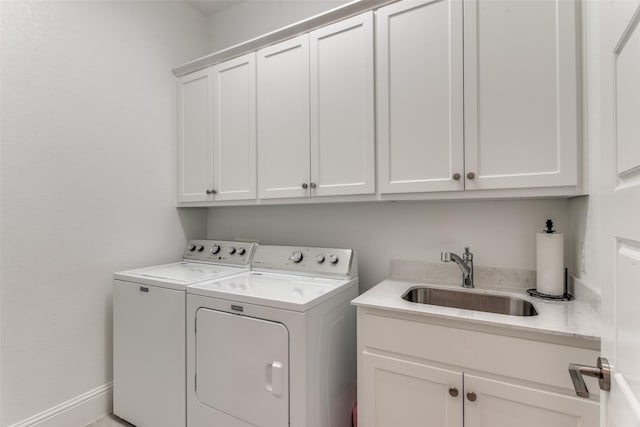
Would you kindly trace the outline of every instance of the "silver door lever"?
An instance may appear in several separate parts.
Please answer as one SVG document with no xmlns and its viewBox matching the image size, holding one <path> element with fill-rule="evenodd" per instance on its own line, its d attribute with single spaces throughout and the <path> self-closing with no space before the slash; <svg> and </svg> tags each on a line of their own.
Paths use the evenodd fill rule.
<svg viewBox="0 0 640 427">
<path fill-rule="evenodd" d="M 583 376 L 588 376 L 598 378 L 599 386 L 602 391 L 610 391 L 611 379 L 611 370 L 607 358 L 598 357 L 596 367 L 585 365 L 574 364 L 574 363 L 569 364 L 569 373 L 577 395 L 580 397 L 588 398 L 590 394 L 585 383 Z"/>
</svg>

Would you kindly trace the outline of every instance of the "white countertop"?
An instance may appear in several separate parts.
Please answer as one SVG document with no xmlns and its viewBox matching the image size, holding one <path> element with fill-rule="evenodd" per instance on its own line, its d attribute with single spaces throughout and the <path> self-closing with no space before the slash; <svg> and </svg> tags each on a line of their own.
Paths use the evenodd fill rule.
<svg viewBox="0 0 640 427">
<path fill-rule="evenodd" d="M 382 282 L 353 300 L 352 304 L 361 307 L 373 308 L 443 319 L 449 319 L 509 329 L 559 336 L 565 336 L 593 342 L 600 342 L 600 317 L 597 308 L 585 301 L 548 301 L 532 297 L 521 291 L 497 291 L 481 289 L 464 289 L 459 286 L 428 284 L 411 281 L 389 280 Z M 436 288 L 462 290 L 474 292 L 513 296 L 529 301 L 533 304 L 538 312 L 538 316 L 514 316 L 409 302 L 401 298 L 408 289 L 417 286 L 426 286 Z"/>
</svg>

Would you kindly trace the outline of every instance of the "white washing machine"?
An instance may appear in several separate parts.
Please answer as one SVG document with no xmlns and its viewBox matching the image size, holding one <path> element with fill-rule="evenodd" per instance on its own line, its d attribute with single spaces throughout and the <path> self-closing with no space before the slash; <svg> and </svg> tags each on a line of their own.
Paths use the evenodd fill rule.
<svg viewBox="0 0 640 427">
<path fill-rule="evenodd" d="M 190 285 L 203 281 L 248 271 L 256 243 L 204 240 L 194 240 L 189 243 L 180 262 L 121 272 L 114 274 L 113 315 L 113 385 L 114 389 L 113 410 L 116 415 L 139 427 L 184 427 L 186 423 L 186 381 L 185 376 L 186 328 L 186 288 Z"/>
<path fill-rule="evenodd" d="M 356 324 L 355 309 L 349 302 L 358 295 L 357 262 L 355 253 L 348 249 L 312 248 L 261 245 L 256 250 L 250 272 L 196 284 L 187 288 L 187 427 L 351 427 L 351 410 L 356 400 Z"/>
</svg>

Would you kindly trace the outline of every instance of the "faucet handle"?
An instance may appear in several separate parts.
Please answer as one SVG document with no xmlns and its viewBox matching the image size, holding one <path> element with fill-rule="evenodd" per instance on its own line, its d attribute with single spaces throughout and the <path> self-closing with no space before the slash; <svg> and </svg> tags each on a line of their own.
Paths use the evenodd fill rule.
<svg viewBox="0 0 640 427">
<path fill-rule="evenodd" d="M 464 251 L 463 258 L 465 261 L 469 261 L 473 260 L 473 254 L 474 253 L 470 252 L 469 247 L 464 247 Z"/>
<path fill-rule="evenodd" d="M 444 262 L 451 262 L 451 253 L 446 251 L 442 251 L 441 254 L 441 261 Z"/>
</svg>

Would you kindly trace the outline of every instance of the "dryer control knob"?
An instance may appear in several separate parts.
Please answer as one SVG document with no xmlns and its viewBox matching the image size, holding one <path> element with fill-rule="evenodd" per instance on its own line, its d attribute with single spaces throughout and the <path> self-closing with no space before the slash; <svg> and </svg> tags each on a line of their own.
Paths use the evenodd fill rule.
<svg viewBox="0 0 640 427">
<path fill-rule="evenodd" d="M 315 258 L 317 263 L 321 264 L 322 263 L 325 261 L 325 256 L 322 254 L 317 254 Z"/>
<path fill-rule="evenodd" d="M 302 251 L 298 250 L 294 252 L 293 252 L 289 258 L 289 259 L 295 263 L 298 263 L 302 261 L 303 257 Z"/>
<path fill-rule="evenodd" d="M 229 247 L 227 251 L 228 253 L 232 255 L 233 254 L 236 252 L 236 248 L 234 247 Z"/>
<path fill-rule="evenodd" d="M 189 244 L 188 246 L 188 250 L 190 251 L 194 251 L 196 249 L 196 245 L 193 244 Z"/>
<path fill-rule="evenodd" d="M 204 250 L 204 246 L 200 245 L 198 245 L 196 249 L 198 252 L 202 252 Z"/>
<path fill-rule="evenodd" d="M 246 249 L 241 247 L 237 249 L 238 256 L 239 255 L 244 255 L 246 253 Z"/>
<path fill-rule="evenodd" d="M 332 264 L 337 264 L 339 260 L 337 256 L 335 254 L 331 254 L 330 256 L 329 254 L 329 262 Z"/>
<path fill-rule="evenodd" d="M 210 251 L 212 254 L 216 254 L 220 251 L 220 247 L 221 246 L 213 244 L 215 245 L 211 246 Z"/>
</svg>

